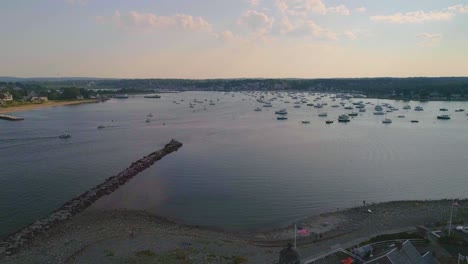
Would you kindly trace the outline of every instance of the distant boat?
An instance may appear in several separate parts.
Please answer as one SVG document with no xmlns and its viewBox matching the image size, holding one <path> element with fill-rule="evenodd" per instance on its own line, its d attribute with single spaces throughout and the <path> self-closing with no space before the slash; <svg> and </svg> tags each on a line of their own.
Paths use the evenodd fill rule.
<svg viewBox="0 0 468 264">
<path fill-rule="evenodd" d="M 327 117 L 327 112 L 323 112 L 325 113 L 321 113 L 317 116 L 322 117 Z"/>
<path fill-rule="evenodd" d="M 306 120 L 301 121 L 302 124 L 310 124 L 310 121 Z"/>
<path fill-rule="evenodd" d="M 145 121 L 147 123 L 149 123 L 151 121 L 148 117 Z"/>
<path fill-rule="evenodd" d="M 307 106 L 314 106 L 314 104 L 312 103 L 308 103 Z"/>
<path fill-rule="evenodd" d="M 466 110 L 464 109 L 459 109 L 455 110 L 455 112 L 464 112 Z"/>
<path fill-rule="evenodd" d="M 392 123 L 392 120 L 388 118 L 386 118 L 381 122 L 384 124 L 388 124 Z"/>
<path fill-rule="evenodd" d="M 277 120 L 286 120 L 289 119 L 285 116 L 279 116 L 278 115 Z"/>
<path fill-rule="evenodd" d="M 344 109 L 351 110 L 354 108 L 351 106 L 347 106 L 345 107 L 344 108 Z"/>
<path fill-rule="evenodd" d="M 374 109 L 376 111 L 382 111 L 383 109 L 381 105 L 376 105 Z"/>
<path fill-rule="evenodd" d="M 115 97 L 113 98 L 122 99 L 127 99 L 130 97 L 126 94 L 118 94 L 113 96 Z"/>
<path fill-rule="evenodd" d="M 272 107 L 272 104 L 270 103 L 266 103 L 262 106 L 265 107 Z"/>
<path fill-rule="evenodd" d="M 294 108 L 301 108 L 301 105 L 295 105 Z"/>
<path fill-rule="evenodd" d="M 357 112 L 353 112 L 348 115 L 354 117 L 359 115 L 358 114 Z"/>
<path fill-rule="evenodd" d="M 328 120 L 327 119 L 326 124 L 331 124 L 335 121 L 331 120 Z"/>
<path fill-rule="evenodd" d="M 64 139 L 72 138 L 71 137 L 71 135 L 67 133 L 64 133 L 60 135 L 59 138 Z"/>
<path fill-rule="evenodd" d="M 399 115 L 398 118 L 405 118 L 405 115 Z"/>
<path fill-rule="evenodd" d="M 340 115 L 338 118 L 338 122 L 350 122 L 349 116 L 344 114 L 345 115 Z"/>
<path fill-rule="evenodd" d="M 258 111 L 256 112 L 262 111 L 262 109 L 258 107 L 257 108 L 256 107 L 254 111 Z"/>
<path fill-rule="evenodd" d="M 383 115 L 386 113 L 382 112 L 374 112 L 374 115 Z"/>
<path fill-rule="evenodd" d="M 409 122 L 414 123 L 419 123 L 419 121 L 417 120 L 412 120 Z"/>
<path fill-rule="evenodd" d="M 441 108 L 438 110 L 443 111 L 448 111 L 448 109 L 446 108 Z"/>
<path fill-rule="evenodd" d="M 148 117 L 153 117 L 152 113 L 151 113 L 146 116 Z"/>
<path fill-rule="evenodd" d="M 144 98 L 158 99 L 162 97 L 158 95 L 147 95 L 149 96 L 144 96 Z"/>
<path fill-rule="evenodd" d="M 282 109 L 274 112 L 276 113 L 274 114 L 281 115 L 287 115 L 288 113 L 286 109 Z"/>
<path fill-rule="evenodd" d="M 366 109 L 365 108 L 361 108 L 360 107 L 359 112 L 366 112 Z"/>
<path fill-rule="evenodd" d="M 402 108 L 406 110 L 412 109 L 411 108 L 411 106 L 410 105 L 406 105 Z"/>
<path fill-rule="evenodd" d="M 422 106 L 416 106 L 414 110 L 417 111 L 423 111 L 424 110 Z"/>
<path fill-rule="evenodd" d="M 102 125 L 101 125 L 96 128 L 100 129 L 104 129 L 106 127 Z"/>
<path fill-rule="evenodd" d="M 436 119 L 445 120 L 450 120 L 451 119 L 449 115 L 440 115 L 436 117 L 438 118 Z"/>
</svg>

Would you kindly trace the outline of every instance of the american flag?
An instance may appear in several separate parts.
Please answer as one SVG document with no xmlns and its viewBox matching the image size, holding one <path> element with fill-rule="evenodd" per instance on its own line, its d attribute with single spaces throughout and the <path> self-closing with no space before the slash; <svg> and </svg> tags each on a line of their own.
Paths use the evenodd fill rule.
<svg viewBox="0 0 468 264">
<path fill-rule="evenodd" d="M 458 201 L 456 199 L 453 203 L 453 206 L 458 207 L 459 205 Z"/>
<path fill-rule="evenodd" d="M 302 235 L 307 235 L 309 234 L 309 230 L 301 227 L 297 227 L 297 234 Z"/>
</svg>

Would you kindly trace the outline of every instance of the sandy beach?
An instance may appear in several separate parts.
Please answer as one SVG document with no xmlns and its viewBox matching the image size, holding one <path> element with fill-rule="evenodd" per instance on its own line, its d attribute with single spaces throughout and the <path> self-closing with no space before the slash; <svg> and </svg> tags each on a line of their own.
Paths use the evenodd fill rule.
<svg viewBox="0 0 468 264">
<path fill-rule="evenodd" d="M 10 257 L 0 257 L 1 263 L 160 263 L 209 263 L 276 263 L 278 253 L 287 242 L 291 242 L 294 232 L 292 227 L 255 233 L 234 233 L 218 231 L 178 224 L 144 211 L 122 210 L 98 210 L 91 207 L 69 220 L 35 237 L 16 254 Z M 300 225 L 314 232 L 307 236 L 298 238 L 298 249 L 304 259 L 320 255 L 337 247 L 348 247 L 377 235 L 414 230 L 417 225 L 448 221 L 451 205 L 451 200 L 438 200 L 436 201 L 404 201 L 375 204 L 312 216 L 302 221 Z M 317 237 L 315 233 L 322 234 L 322 238 Z"/>
<path fill-rule="evenodd" d="M 90 103 L 96 103 L 100 101 L 99 99 L 85 99 L 87 100 L 66 101 L 62 101 L 58 102 L 50 101 L 39 104 L 31 104 L 25 105 L 15 106 L 4 108 L 0 108 L 0 114 L 12 113 L 13 112 L 18 112 L 34 110 L 50 107 L 54 107 L 70 105 L 74 105 Z"/>
</svg>

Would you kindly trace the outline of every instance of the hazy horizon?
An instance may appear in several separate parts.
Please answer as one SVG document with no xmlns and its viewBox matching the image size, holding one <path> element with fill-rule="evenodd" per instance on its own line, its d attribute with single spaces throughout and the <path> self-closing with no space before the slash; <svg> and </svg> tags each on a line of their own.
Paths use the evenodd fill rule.
<svg viewBox="0 0 468 264">
<path fill-rule="evenodd" d="M 5 2 L 0 11 L 0 34 L 5 36 L 2 40 L 0 75 L 21 77 L 36 76 L 64 76 L 104 78 L 163 78 L 186 79 L 277 78 L 369 78 L 386 76 L 399 77 L 423 76 L 427 77 L 450 76 L 468 76 L 468 36 L 465 28 L 468 23 L 468 2 L 459 0 L 390 1 L 310 0 L 268 0 L 172 1 L 76 0 L 40 1 L 22 0 Z"/>
</svg>

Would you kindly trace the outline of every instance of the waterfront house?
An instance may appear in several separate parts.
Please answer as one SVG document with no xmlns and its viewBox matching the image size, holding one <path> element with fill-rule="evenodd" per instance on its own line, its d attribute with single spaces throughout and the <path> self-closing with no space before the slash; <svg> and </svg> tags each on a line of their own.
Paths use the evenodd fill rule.
<svg viewBox="0 0 468 264">
<path fill-rule="evenodd" d="M 13 101 L 13 96 L 8 92 L 3 92 L 5 93 L 0 93 L 0 100 L 4 101 L 2 102 Z"/>
<path fill-rule="evenodd" d="M 46 102 L 48 101 L 48 97 L 44 97 L 36 96 L 35 97 L 31 97 L 30 100 L 33 103 L 41 103 Z"/>
<path fill-rule="evenodd" d="M 438 264 L 440 263 L 434 256 L 431 252 L 426 252 L 425 254 L 421 255 L 418 251 L 412 244 L 409 240 L 402 243 L 397 243 L 397 246 L 385 254 L 375 258 L 369 261 L 365 262 L 365 264 L 390 264 L 394 263 L 411 264 Z"/>
</svg>

